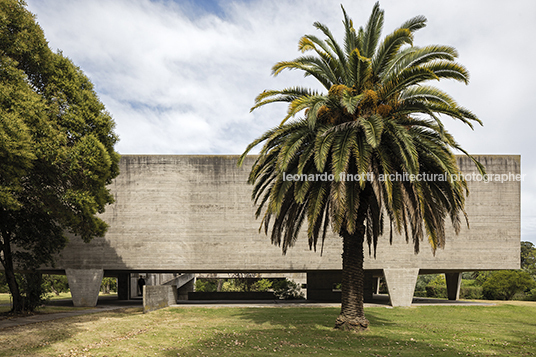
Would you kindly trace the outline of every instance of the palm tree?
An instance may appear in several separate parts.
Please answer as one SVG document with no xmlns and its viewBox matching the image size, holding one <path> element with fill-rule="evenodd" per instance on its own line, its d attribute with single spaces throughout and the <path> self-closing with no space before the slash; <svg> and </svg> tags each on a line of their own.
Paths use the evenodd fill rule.
<svg viewBox="0 0 536 357">
<path fill-rule="evenodd" d="M 430 80 L 453 79 L 468 84 L 468 71 L 454 60 L 458 55 L 453 47 L 437 45 L 418 47 L 412 45 L 414 32 L 424 27 L 426 20 L 423 16 L 414 17 L 380 41 L 384 13 L 376 3 L 366 26 L 355 30 L 343 7 L 345 35 L 343 48 L 338 44 L 327 27 L 319 22 L 313 25 L 327 37 L 323 40 L 308 34 L 298 42 L 301 52 L 313 51 L 314 55 L 302 56 L 290 61 L 279 62 L 273 68 L 274 76 L 286 69 L 297 69 L 317 79 L 326 89 L 326 93 L 299 87 L 265 91 L 258 96 L 252 110 L 272 102 L 289 102 L 288 113 L 280 125 L 268 131 L 249 145 L 239 160 L 240 165 L 251 149 L 261 143 L 265 143 L 252 167 L 248 182 L 254 185 L 252 197 L 258 207 L 256 216 L 262 215 L 261 225 L 274 243 L 282 246 L 283 253 L 293 246 L 303 225 L 307 221 L 307 234 L 310 247 L 315 249 L 319 241 L 323 244 L 329 227 L 343 239 L 342 306 L 335 328 L 359 330 L 366 329 L 369 323 L 364 314 L 363 305 L 364 272 L 363 267 L 365 240 L 371 255 L 384 228 L 384 215 L 389 219 L 390 241 L 394 230 L 413 243 L 417 253 L 420 243 L 426 235 L 434 251 L 445 244 L 445 219 L 449 215 L 456 232 L 461 228 L 461 214 L 467 219 L 464 209 L 465 197 L 468 193 L 466 181 L 449 179 L 460 175 L 453 149 L 457 149 L 468 155 L 445 129 L 440 119 L 444 115 L 460 120 L 472 127 L 472 122 L 482 123 L 474 114 L 459 105 L 446 93 L 425 83 Z M 483 166 L 473 159 L 483 174 Z"/>
</svg>

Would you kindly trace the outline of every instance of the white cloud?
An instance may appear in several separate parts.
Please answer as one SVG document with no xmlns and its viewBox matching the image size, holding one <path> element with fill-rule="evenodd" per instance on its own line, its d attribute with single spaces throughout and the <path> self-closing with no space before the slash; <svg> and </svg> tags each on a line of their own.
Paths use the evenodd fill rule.
<svg viewBox="0 0 536 357">
<path fill-rule="evenodd" d="M 85 71 L 95 85 L 101 99 L 116 120 L 120 142 L 116 148 L 122 153 L 240 153 L 250 141 L 268 128 L 279 123 L 287 108 L 282 104 L 248 113 L 256 95 L 265 89 L 282 88 L 292 85 L 317 86 L 311 79 L 303 79 L 299 73 L 287 72 L 276 78 L 270 77 L 270 69 L 275 62 L 298 57 L 297 41 L 305 33 L 321 34 L 312 27 L 314 20 L 324 23 L 341 39 L 342 14 L 338 3 L 329 0 L 299 1 L 220 1 L 219 17 L 196 6 L 194 1 L 102 0 L 83 1 L 61 0 L 28 0 L 29 8 L 37 17 L 52 48 L 61 50 Z M 415 44 L 422 45 L 437 43 L 452 45 L 458 49 L 461 63 L 472 73 L 469 87 L 459 83 L 440 84 L 461 104 L 469 108 L 483 120 L 484 127 L 476 126 L 474 131 L 447 118 L 446 126 L 467 150 L 476 153 L 519 153 L 523 155 L 523 172 L 528 173 L 527 180 L 535 181 L 536 159 L 532 157 L 533 142 L 532 106 L 536 77 L 531 60 L 536 57 L 536 45 L 529 37 L 536 32 L 536 3 L 529 0 L 512 2 L 479 0 L 441 2 L 425 0 L 410 1 L 386 0 L 381 3 L 386 13 L 385 34 L 413 16 L 424 14 L 428 19 L 428 26 L 416 33 Z M 523 186 L 523 210 L 524 232 L 534 232 L 536 204 L 524 197 L 536 197 L 536 186 L 526 182 Z M 375 0 L 367 0 L 343 4 L 356 25 L 365 25 Z"/>
</svg>

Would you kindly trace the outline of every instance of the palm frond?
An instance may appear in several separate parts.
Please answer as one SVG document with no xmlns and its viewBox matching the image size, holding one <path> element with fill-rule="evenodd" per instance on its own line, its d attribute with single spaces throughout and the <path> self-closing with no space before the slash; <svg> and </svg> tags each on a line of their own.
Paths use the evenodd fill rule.
<svg viewBox="0 0 536 357">
<path fill-rule="evenodd" d="M 376 2 L 373 8 L 372 13 L 365 27 L 364 32 L 364 41 L 362 50 L 365 56 L 369 58 L 373 57 L 376 51 L 377 45 L 379 41 L 383 27 L 384 17 L 384 11 L 379 8 L 379 2 Z"/>
<path fill-rule="evenodd" d="M 384 125 L 381 116 L 377 115 L 373 115 L 369 117 L 361 117 L 357 120 L 363 129 L 367 143 L 374 149 L 378 147 L 380 144 Z"/>
<path fill-rule="evenodd" d="M 315 249 L 320 238 L 323 244 L 328 226 L 339 235 L 363 234 L 369 245 L 369 254 L 376 250 L 379 236 L 383 234 L 384 215 L 390 220 L 391 242 L 393 228 L 413 243 L 415 252 L 419 251 L 422 239 L 427 236 L 433 251 L 445 246 L 445 220 L 449 216 L 456 233 L 460 230 L 462 214 L 467 219 L 464 207 L 468 186 L 464 180 L 447 180 L 431 181 L 390 179 L 393 175 L 422 174 L 454 176 L 460 173 L 453 151 L 458 149 L 473 160 L 480 173 L 485 174 L 484 166 L 464 151 L 445 128 L 441 117 L 447 116 L 473 127 L 474 122 L 483 124 L 474 113 L 459 105 L 447 93 L 428 84 L 430 80 L 452 79 L 468 84 L 469 76 L 467 69 L 455 61 L 458 55 L 454 47 L 438 45 L 419 47 L 412 45 L 414 33 L 426 25 L 426 17 L 413 17 L 380 41 L 385 14 L 376 3 L 366 25 L 356 30 L 343 6 L 344 43 L 340 46 L 328 27 L 318 22 L 314 25 L 326 38 L 306 34 L 299 40 L 298 49 L 308 53 L 291 61 L 278 62 L 271 70 L 275 77 L 285 70 L 298 70 L 315 79 L 327 90 L 327 94 L 301 87 L 265 91 L 258 95 L 251 110 L 276 102 L 288 103 L 287 114 L 279 126 L 268 131 L 249 145 L 239 160 L 240 165 L 244 163 L 247 154 L 258 145 L 263 144 L 247 179 L 253 186 L 252 198 L 257 206 L 256 217 L 262 216 L 261 227 L 271 238 L 272 243 L 280 245 L 284 253 L 295 244 L 301 228 L 305 223 L 310 247 Z M 333 181 L 318 180 L 318 175 L 333 175 Z M 301 180 L 287 180 L 285 175 L 298 175 Z M 342 177 L 361 177 L 353 182 Z"/>
<path fill-rule="evenodd" d="M 379 76 L 385 69 L 388 65 L 399 52 L 401 47 L 405 44 L 412 45 L 413 40 L 413 36 L 410 30 L 405 28 L 401 28 L 392 33 L 385 38 L 380 45 L 377 52 L 372 60 L 372 68 L 374 76 Z"/>
</svg>

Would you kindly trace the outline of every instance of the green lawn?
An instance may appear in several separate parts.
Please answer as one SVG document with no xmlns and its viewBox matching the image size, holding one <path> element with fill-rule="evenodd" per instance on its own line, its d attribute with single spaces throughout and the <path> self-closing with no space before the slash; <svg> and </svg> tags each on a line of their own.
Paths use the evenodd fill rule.
<svg viewBox="0 0 536 357">
<path fill-rule="evenodd" d="M 51 300 L 67 299 L 71 299 L 72 297 L 70 292 L 65 292 L 67 293 L 60 293 L 59 295 L 51 294 L 48 295 L 48 299 Z M 7 293 L 0 293 L 0 305 L 5 304 L 9 304 L 11 301 L 11 295 Z M 116 294 L 99 294 L 102 296 L 116 296 Z"/>
<path fill-rule="evenodd" d="M 37 312 L 42 314 L 49 313 L 54 313 L 58 312 L 69 311 L 75 309 L 79 310 L 84 309 L 88 309 L 86 308 L 63 307 L 61 306 L 45 306 L 38 309 Z M 0 306 L 0 314 L 4 313 L 9 312 L 11 308 L 10 308 L 9 304 L 11 303 L 11 298 L 10 294 L 4 293 L 0 293 L 0 305 L 4 306 Z M 59 295 L 51 294 L 48 296 L 48 300 L 52 300 L 71 299 L 71 292 L 61 293 Z M 104 296 L 116 296 L 116 294 L 108 294 Z M 3 318 L 0 316 L 0 320 Z"/>
<path fill-rule="evenodd" d="M 48 296 L 50 300 L 63 299 L 71 299 L 71 296 L 70 292 L 66 292 L 68 293 L 60 293 L 59 295 L 51 294 Z M 11 295 L 7 293 L 0 293 L 0 305 L 6 304 L 10 304 L 11 300 Z"/>
<path fill-rule="evenodd" d="M 536 303 L 530 302 L 500 303 L 496 306 L 426 306 L 411 308 L 367 308 L 366 313 L 371 323 L 370 331 L 360 334 L 332 330 L 339 308 L 292 307 L 241 308 L 237 307 L 213 308 L 182 307 L 165 309 L 142 315 L 141 308 L 79 316 L 55 321 L 0 330 L 0 356 L 220 356 L 295 356 L 299 355 L 344 356 L 536 356 Z"/>
</svg>

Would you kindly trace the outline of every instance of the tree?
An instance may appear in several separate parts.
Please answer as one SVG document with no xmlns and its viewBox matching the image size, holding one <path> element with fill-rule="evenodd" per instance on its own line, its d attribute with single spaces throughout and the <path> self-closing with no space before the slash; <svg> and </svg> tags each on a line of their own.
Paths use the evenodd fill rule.
<svg viewBox="0 0 536 357">
<path fill-rule="evenodd" d="M 0 176 L 0 258 L 13 299 L 13 310 L 20 313 L 25 305 L 14 271 L 34 272 L 42 265 L 53 265 L 54 257 L 67 243 L 66 232 L 80 236 L 85 241 L 104 234 L 108 225 L 96 216 L 114 199 L 106 187 L 118 173 L 119 156 L 113 149 L 118 137 L 113 132 L 114 122 L 97 97 L 90 80 L 71 61 L 60 53 L 53 53 L 48 46 L 43 33 L 23 1 L 0 0 L 0 151 L 0 162 L 2 169 Z"/>
<path fill-rule="evenodd" d="M 536 278 L 536 248 L 532 242 L 522 241 L 521 244 L 521 248 L 520 252 L 521 258 L 521 268 L 527 272 L 535 278 Z"/>
<path fill-rule="evenodd" d="M 47 294 L 52 293 L 57 296 L 61 294 L 59 293 L 64 293 L 69 292 L 69 287 L 67 277 L 64 275 L 47 275 L 42 276 L 43 285 L 43 289 Z"/>
<path fill-rule="evenodd" d="M 310 248 L 316 248 L 319 241 L 323 244 L 329 227 L 343 239 L 342 304 L 335 328 L 365 330 L 369 324 L 363 311 L 364 257 L 364 242 L 368 242 L 369 254 L 376 248 L 378 238 L 383 232 L 385 215 L 390 221 L 390 241 L 395 230 L 413 242 L 416 253 L 423 238 L 427 235 L 433 251 L 445 245 L 445 219 L 449 215 L 456 232 L 460 230 L 464 207 L 467 184 L 461 178 L 453 149 L 466 153 L 445 129 L 440 116 L 448 116 L 461 121 L 472 127 L 472 122 L 482 123 L 474 114 L 459 105 L 446 93 L 425 83 L 430 80 L 451 79 L 468 84 L 469 73 L 455 61 L 458 52 L 452 47 L 436 45 L 422 47 L 412 46 L 414 33 L 425 26 L 426 19 L 422 16 L 414 17 L 380 41 L 384 13 L 376 3 L 366 26 L 355 30 L 343 7 L 345 37 L 342 48 L 326 26 L 317 22 L 313 25 L 327 38 L 305 35 L 299 42 L 299 51 L 315 53 L 277 63 L 273 68 L 273 76 L 285 70 L 299 70 L 319 81 L 328 93 L 297 86 L 280 90 L 267 90 L 259 94 L 251 111 L 273 102 L 288 102 L 288 113 L 280 125 L 268 131 L 249 145 L 239 160 L 241 165 L 247 154 L 260 143 L 264 144 L 252 167 L 248 181 L 254 185 L 252 197 L 258 206 L 256 216 L 263 215 L 261 226 L 267 234 L 271 229 L 271 242 L 282 246 L 283 254 L 294 244 L 305 221 Z M 484 167 L 471 157 L 483 175 Z"/>
<path fill-rule="evenodd" d="M 529 290 L 536 285 L 534 281 L 527 272 L 520 270 L 502 270 L 500 271 L 496 271 L 492 273 L 482 286 L 484 298 L 491 300 L 511 300 L 516 293 Z"/>
</svg>

